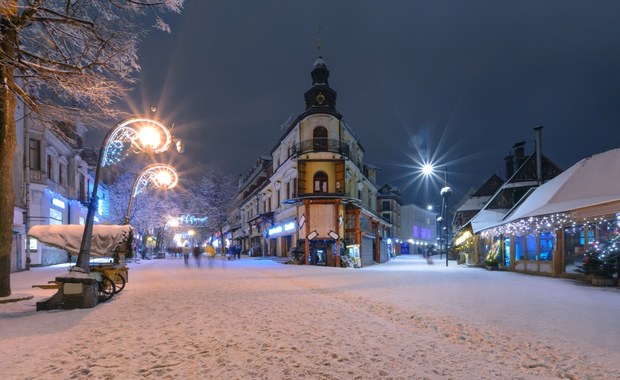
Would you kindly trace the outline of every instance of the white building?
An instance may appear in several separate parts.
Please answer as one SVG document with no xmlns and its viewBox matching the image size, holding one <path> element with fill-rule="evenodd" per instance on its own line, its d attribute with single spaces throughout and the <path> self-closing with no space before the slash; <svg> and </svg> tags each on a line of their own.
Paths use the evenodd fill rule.
<svg viewBox="0 0 620 380">
<path fill-rule="evenodd" d="M 86 163 L 80 156 L 86 128 L 78 124 L 57 123 L 51 127 L 36 123 L 29 112 L 24 112 L 24 104 L 18 103 L 16 115 L 17 144 L 13 166 L 15 197 L 12 256 L 11 261 L 11 271 L 25 270 L 31 265 L 49 265 L 66 262 L 70 259 L 65 251 L 46 246 L 33 239 L 27 239 L 26 232 L 29 226 L 43 224 L 83 224 L 87 211 L 87 203 L 93 178 Z M 106 209 L 104 200 L 107 196 L 104 188 L 96 216 L 96 221 L 103 221 Z"/>
<path fill-rule="evenodd" d="M 437 215 L 434 211 L 423 208 L 413 204 L 401 205 L 400 212 L 400 225 L 401 223 L 400 234 L 398 237 L 401 242 L 401 253 L 406 254 L 408 253 L 413 254 L 423 253 L 429 245 L 437 245 Z"/>
</svg>

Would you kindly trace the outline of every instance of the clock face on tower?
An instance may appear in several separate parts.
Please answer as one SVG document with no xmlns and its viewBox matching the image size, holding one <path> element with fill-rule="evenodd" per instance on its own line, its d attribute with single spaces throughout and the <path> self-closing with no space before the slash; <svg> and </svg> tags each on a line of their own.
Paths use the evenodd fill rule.
<svg viewBox="0 0 620 380">
<path fill-rule="evenodd" d="M 315 99 L 318 104 L 321 105 L 323 104 L 325 100 L 325 96 L 320 92 L 316 97 Z"/>
</svg>

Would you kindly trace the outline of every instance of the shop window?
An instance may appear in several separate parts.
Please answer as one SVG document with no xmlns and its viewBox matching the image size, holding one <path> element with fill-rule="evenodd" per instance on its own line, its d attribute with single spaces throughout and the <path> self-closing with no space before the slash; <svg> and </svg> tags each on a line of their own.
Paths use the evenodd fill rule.
<svg viewBox="0 0 620 380">
<path fill-rule="evenodd" d="M 50 209 L 50 217 L 49 224 L 63 224 L 63 216 L 61 211 L 54 209 Z"/>
<path fill-rule="evenodd" d="M 322 171 L 318 171 L 320 172 L 315 173 L 313 178 L 314 188 L 314 192 L 317 193 L 327 193 L 328 191 L 328 177 L 326 173 Z"/>
<path fill-rule="evenodd" d="M 540 232 L 540 253 L 539 257 L 541 261 L 552 261 L 553 255 L 553 234 L 550 232 Z"/>
<path fill-rule="evenodd" d="M 535 234 L 529 234 L 526 238 L 526 255 L 525 259 L 528 260 L 534 261 L 538 260 L 537 243 L 536 245 L 537 239 L 537 235 Z"/>
<path fill-rule="evenodd" d="M 617 238 L 620 233 L 618 223 L 615 219 L 613 220 L 609 220 L 602 223 L 598 224 L 596 234 L 596 239 L 599 241 L 608 241 Z"/>
<path fill-rule="evenodd" d="M 525 258 L 525 249 L 524 242 L 525 240 L 524 236 L 515 236 L 515 260 L 517 261 L 524 260 Z"/>
<path fill-rule="evenodd" d="M 504 240 L 504 266 L 509 268 L 510 264 L 511 242 L 510 237 L 505 237 Z"/>
</svg>

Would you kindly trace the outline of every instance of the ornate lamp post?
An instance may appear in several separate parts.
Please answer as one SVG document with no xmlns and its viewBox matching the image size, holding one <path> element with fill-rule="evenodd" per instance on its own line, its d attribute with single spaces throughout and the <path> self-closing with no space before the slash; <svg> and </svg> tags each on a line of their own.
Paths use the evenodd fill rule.
<svg viewBox="0 0 620 380">
<path fill-rule="evenodd" d="M 133 198 L 139 194 L 144 192 L 151 186 L 160 189 L 171 189 L 175 187 L 178 182 L 178 176 L 175 170 L 172 166 L 165 164 L 151 164 L 142 170 L 133 183 L 129 199 L 128 207 L 124 219 L 124 224 L 129 224 L 131 210 L 133 202 Z"/>
<path fill-rule="evenodd" d="M 160 153 L 166 151 L 174 141 L 169 129 L 161 121 L 142 117 L 135 117 L 120 122 L 106 134 L 100 148 L 89 206 L 79 253 L 74 269 L 89 273 L 89 259 L 95 211 L 98 198 L 97 195 L 100 178 L 101 167 L 117 162 L 121 159 L 121 155 L 126 151 L 127 146 L 140 152 L 148 151 L 155 153 Z M 177 141 L 177 149 L 181 147 Z"/>
</svg>

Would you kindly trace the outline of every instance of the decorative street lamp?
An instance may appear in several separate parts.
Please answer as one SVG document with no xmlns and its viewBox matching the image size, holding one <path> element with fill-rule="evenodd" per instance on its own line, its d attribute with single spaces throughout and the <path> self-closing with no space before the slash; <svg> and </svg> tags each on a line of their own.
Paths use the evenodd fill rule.
<svg viewBox="0 0 620 380">
<path fill-rule="evenodd" d="M 152 186 L 158 189 L 164 189 L 168 190 L 174 188 L 178 182 L 178 176 L 175 170 L 172 166 L 165 164 L 151 164 L 142 170 L 133 183 L 129 199 L 129 203 L 124 220 L 124 224 L 129 224 L 133 198 L 139 194 L 144 192 L 151 186 Z"/>
<path fill-rule="evenodd" d="M 120 122 L 105 135 L 99 153 L 95 172 L 95 176 L 81 243 L 75 269 L 89 273 L 89 259 L 95 211 L 98 198 L 97 195 L 100 178 L 101 167 L 118 162 L 128 153 L 127 149 L 133 149 L 138 152 L 146 152 L 160 153 L 166 151 L 174 141 L 169 129 L 161 121 L 142 117 L 135 117 Z M 178 150 L 181 150 L 182 146 L 177 140 L 176 145 Z"/>
</svg>

